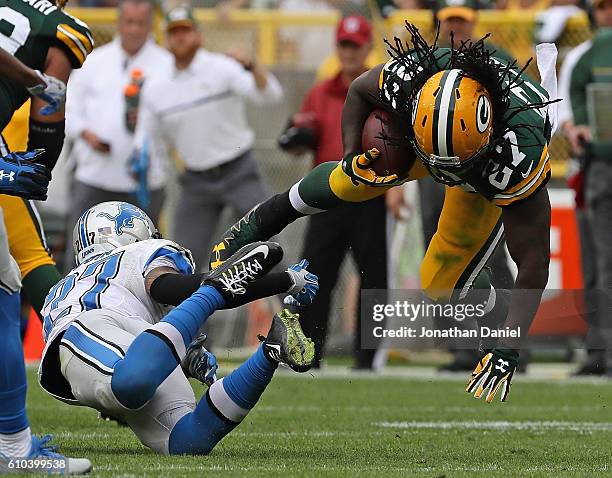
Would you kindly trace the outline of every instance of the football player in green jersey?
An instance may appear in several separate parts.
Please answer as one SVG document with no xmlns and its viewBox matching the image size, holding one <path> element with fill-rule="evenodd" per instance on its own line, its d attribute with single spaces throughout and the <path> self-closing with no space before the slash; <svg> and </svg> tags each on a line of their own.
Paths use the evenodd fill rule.
<svg viewBox="0 0 612 478">
<path fill-rule="evenodd" d="M 28 67 L 8 52 L 0 48 L 0 76 L 22 85 L 26 88 L 30 95 L 38 97 L 47 103 L 41 110 L 41 114 L 48 115 L 57 112 L 65 102 L 66 92 L 66 87 L 65 83 L 53 77 L 48 76 L 41 72 Z"/>
<path fill-rule="evenodd" d="M 457 48 L 442 48 L 427 44 L 414 26 L 406 24 L 411 40 L 405 45 L 398 39 L 391 46 L 393 59 L 365 73 L 351 85 L 344 107 L 342 120 L 344 159 L 337 164 L 327 163 L 318 166 L 288 191 L 277 195 L 257 206 L 225 233 L 212 251 L 210 265 L 213 269 L 244 244 L 272 236 L 299 217 L 324 211 L 344 202 L 364 201 L 383 194 L 388 188 L 429 175 L 446 186 L 445 202 L 438 226 L 421 266 L 421 284 L 428 296 L 435 301 L 464 301 L 484 266 L 505 232 L 509 252 L 519 267 L 515 290 L 533 289 L 525 295 L 516 290 L 503 296 L 488 286 L 486 313 L 479 323 L 519 330 L 524 337 L 537 310 L 548 276 L 549 252 L 550 204 L 545 186 L 550 176 L 548 145 L 554 122 L 547 90 L 531 81 L 515 65 L 493 57 L 482 41 L 461 43 Z M 362 132 L 366 119 L 376 107 L 393 112 L 405 125 L 405 138 L 392 138 L 410 143 L 418 159 L 405 175 L 379 175 L 372 167 L 380 153 L 375 149 L 362 153 Z M 518 359 L 521 338 L 507 337 L 485 351 L 466 389 L 479 397 L 485 393 L 489 403 L 500 389 L 501 399 L 505 401 Z M 549 62 L 541 77 L 549 79 L 557 54 L 553 44 L 539 50 L 538 58 Z"/>
<path fill-rule="evenodd" d="M 4 129 L 17 109 L 31 96 L 28 149 L 38 151 L 33 154 L 7 156 L 8 152 L 4 140 L 0 141 L 0 153 L 23 167 L 23 159 L 33 159 L 50 169 L 54 166 L 62 149 L 64 137 L 64 107 L 65 85 L 72 69 L 80 67 L 93 47 L 93 41 L 86 25 L 62 11 L 61 6 L 46 0 L 0 0 L 0 58 L 14 64 L 5 54 L 11 55 L 33 71 L 40 81 L 34 82 L 29 70 L 11 68 L 8 75 L 0 77 L 0 130 Z M 4 365 L 0 373 L 0 473 L 13 470 L 17 459 L 21 471 L 66 474 L 85 473 L 92 469 L 89 460 L 69 458 L 57 453 L 56 447 L 51 445 L 49 436 L 39 438 L 31 434 L 25 406 L 26 390 L 26 379 L 20 335 L 20 308 L 19 291 L 21 284 L 19 269 L 9 252 L 5 224 L 0 213 L 0 362 Z M 39 275 L 37 288 L 46 289 L 61 277 L 54 268 L 47 267 Z M 2 180 L 12 181 L 11 173 L 1 170 Z M 12 176 L 18 181 L 21 174 L 16 173 Z M 19 221 L 31 220 L 26 216 Z"/>
<path fill-rule="evenodd" d="M 64 12 L 56 5 L 48 0 L 0 0 L 0 47 L 14 56 L 27 66 L 66 83 L 73 68 L 79 68 L 93 47 L 93 40 L 86 24 Z M 62 149 L 64 136 L 64 107 L 53 113 L 45 108 L 45 100 L 33 97 L 30 116 L 28 149 L 45 149 L 45 154 L 41 161 L 50 168 L 54 166 Z M 14 113 L 30 96 L 29 91 L 22 85 L 5 78 L 0 78 L 0 130 L 4 129 Z"/>
<path fill-rule="evenodd" d="M 45 81 L 59 91 L 66 83 L 73 68 L 79 68 L 93 47 L 93 40 L 86 24 L 62 11 L 60 6 L 47 0 L 0 0 L 0 47 L 30 68 L 40 71 Z M 32 89 L 28 90 L 25 86 L 8 78 L 0 77 L 0 131 L 4 130 L 15 112 L 31 97 L 27 150 L 44 149 L 45 153 L 36 159 L 52 170 L 63 147 L 65 124 L 64 100 L 48 102 L 51 95 Z M 11 238 L 27 236 L 29 231 L 34 231 L 32 241 L 23 240 L 19 247 L 10 243 L 11 251 L 25 251 L 18 258 L 19 264 L 36 264 L 36 268 L 31 268 L 24 275 L 24 291 L 36 311 L 40 310 L 47 292 L 61 277 L 45 249 L 35 246 L 45 242 L 34 205 L 4 198 L 0 207 L 4 207 L 7 226 Z M 0 141 L 0 153 L 4 155 L 9 149 L 4 137 Z"/>
<path fill-rule="evenodd" d="M 51 175 L 50 171 L 46 166 L 32 162 L 44 153 L 43 149 L 30 152 L 10 153 L 0 158 L 0 193 L 27 199 L 45 200 L 47 196 L 47 190 Z M 25 87 L 32 96 L 37 96 L 49 103 L 43 108 L 46 114 L 50 114 L 58 110 L 65 100 L 66 85 L 62 82 L 28 67 L 12 55 L 0 48 L 0 78 L 6 78 Z"/>
</svg>

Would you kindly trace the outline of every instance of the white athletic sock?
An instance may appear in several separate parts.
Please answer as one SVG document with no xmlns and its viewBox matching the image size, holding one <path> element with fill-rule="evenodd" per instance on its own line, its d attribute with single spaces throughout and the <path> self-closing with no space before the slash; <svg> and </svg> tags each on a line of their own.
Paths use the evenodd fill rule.
<svg viewBox="0 0 612 478">
<path fill-rule="evenodd" d="M 29 426 L 27 428 L 19 432 L 12 434 L 0 434 L 0 453 L 10 458 L 24 458 L 30 455 L 31 447 L 31 431 Z"/>
</svg>

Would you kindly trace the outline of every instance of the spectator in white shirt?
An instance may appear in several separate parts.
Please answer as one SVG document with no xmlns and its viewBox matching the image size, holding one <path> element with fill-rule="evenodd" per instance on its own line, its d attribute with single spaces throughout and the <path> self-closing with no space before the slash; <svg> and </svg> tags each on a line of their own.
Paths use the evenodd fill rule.
<svg viewBox="0 0 612 478">
<path fill-rule="evenodd" d="M 140 115 L 136 135 L 136 148 L 141 150 L 146 141 L 148 150 L 172 149 L 177 152 L 186 169 L 180 178 L 180 197 L 175 214 L 172 238 L 192 252 L 197 264 L 205 264 L 215 228 L 224 208 L 229 205 L 238 215 L 242 215 L 267 197 L 263 181 L 252 152 L 254 133 L 246 122 L 245 105 L 247 100 L 259 104 L 270 104 L 282 100 L 282 88 L 274 76 L 255 60 L 241 53 L 230 56 L 209 52 L 201 48 L 202 35 L 189 7 L 179 7 L 170 11 L 167 18 L 167 42 L 175 61 L 170 78 L 145 84 L 141 101 Z"/>
<path fill-rule="evenodd" d="M 151 37 L 153 10 L 153 4 L 146 0 L 122 0 L 118 8 L 118 35 L 113 41 L 94 50 L 83 67 L 70 78 L 70 92 L 66 107 L 66 134 L 74 143 L 70 158 L 75 164 L 75 174 L 71 194 L 71 203 L 67 226 L 67 237 L 72 237 L 72 229 L 82 213 L 97 203 L 114 200 L 138 203 L 157 224 L 163 201 L 166 175 L 164 171 L 165 158 L 153 154 L 149 159 L 148 170 L 145 174 L 147 193 L 144 201 L 138 201 L 144 196 L 136 194 L 141 186 L 129 167 L 133 151 L 133 129 L 138 117 L 137 110 L 127 117 L 124 89 L 131 83 L 134 70 L 140 70 L 146 84 L 168 74 L 172 66 L 172 57 L 167 50 L 155 45 Z M 66 266 L 69 270 L 73 265 L 72 245 L 68 243 L 66 255 Z"/>
</svg>

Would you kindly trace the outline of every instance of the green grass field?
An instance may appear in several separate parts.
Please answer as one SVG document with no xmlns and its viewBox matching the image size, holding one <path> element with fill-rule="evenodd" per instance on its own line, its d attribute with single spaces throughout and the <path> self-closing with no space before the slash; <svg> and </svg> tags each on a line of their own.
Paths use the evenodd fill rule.
<svg viewBox="0 0 612 478">
<path fill-rule="evenodd" d="M 237 429 L 220 443 L 209 457 L 159 457 L 141 446 L 129 430 L 98 419 L 94 410 L 65 405 L 44 394 L 35 382 L 34 371 L 30 369 L 29 414 L 35 432 L 53 433 L 67 455 L 90 457 L 94 465 L 94 476 L 308 476 L 387 476 L 450 477 L 477 476 L 497 477 L 556 476 L 612 476 L 612 381 L 552 382 L 537 382 L 516 376 L 508 402 L 488 405 L 463 392 L 464 381 L 457 379 L 373 378 L 353 375 L 344 377 L 277 374 L 260 403 Z"/>
</svg>

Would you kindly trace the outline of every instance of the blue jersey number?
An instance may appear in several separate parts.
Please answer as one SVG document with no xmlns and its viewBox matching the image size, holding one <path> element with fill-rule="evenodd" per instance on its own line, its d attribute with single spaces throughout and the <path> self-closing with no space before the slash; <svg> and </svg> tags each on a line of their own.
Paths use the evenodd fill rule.
<svg viewBox="0 0 612 478">
<path fill-rule="evenodd" d="M 108 288 L 110 280 L 116 277 L 119 270 L 119 266 L 123 253 L 110 256 L 99 261 L 94 262 L 87 266 L 79 278 L 79 280 L 94 276 L 94 285 L 81 296 L 80 301 L 83 311 L 91 310 L 100 308 L 100 295 Z"/>
<path fill-rule="evenodd" d="M 71 273 L 53 287 L 48 294 L 43 309 L 50 307 L 50 311 L 57 309 L 59 305 L 68 295 L 72 291 L 79 281 L 94 276 L 94 285 L 85 291 L 79 300 L 81 307 L 81 311 L 86 311 L 100 308 L 100 295 L 108 288 L 110 280 L 117 276 L 123 252 L 122 253 L 108 256 L 91 263 L 80 273 L 76 272 Z M 45 337 L 47 337 L 53 326 L 53 321 L 49 313 L 43 320 L 43 324 Z M 66 308 L 56 316 L 55 321 L 71 312 L 71 306 Z"/>
</svg>

